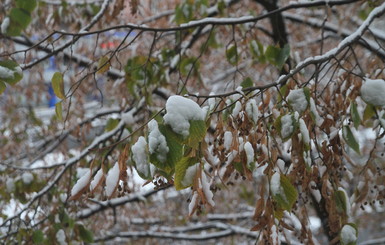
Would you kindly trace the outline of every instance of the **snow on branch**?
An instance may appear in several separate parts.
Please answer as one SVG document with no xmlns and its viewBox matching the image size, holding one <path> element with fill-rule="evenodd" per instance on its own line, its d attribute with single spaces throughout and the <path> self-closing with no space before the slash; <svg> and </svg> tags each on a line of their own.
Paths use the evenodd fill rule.
<svg viewBox="0 0 385 245">
<path fill-rule="evenodd" d="M 90 153 L 91 150 L 97 148 L 98 145 L 106 141 L 112 137 L 117 133 L 125 127 L 125 123 L 121 120 L 117 127 L 112 130 L 105 133 L 95 138 L 92 143 L 85 148 L 80 154 L 71 158 L 64 162 L 64 166 L 49 183 L 31 198 L 29 202 L 25 204 L 25 205 L 22 209 L 12 216 L 4 220 L 4 221 L 0 226 L 1 227 L 5 226 L 8 223 L 20 216 L 32 206 L 32 204 L 42 197 L 56 185 L 64 174 L 68 169 Z"/>
<path fill-rule="evenodd" d="M 117 207 L 123 205 L 127 203 L 134 202 L 145 201 L 147 197 L 148 197 L 160 191 L 168 188 L 172 186 L 170 185 L 154 190 L 152 190 L 140 193 L 136 193 L 128 195 L 123 197 L 111 199 L 112 200 L 103 201 L 91 200 L 96 203 L 90 207 L 86 209 L 79 211 L 76 216 L 79 219 L 84 219 L 89 217 L 97 213 L 106 209 L 111 208 Z"/>
<path fill-rule="evenodd" d="M 213 239 L 217 239 L 233 235 L 241 235 L 256 239 L 259 237 L 259 232 L 253 232 L 248 229 L 239 226 L 233 225 L 228 224 L 220 222 L 207 222 L 203 223 L 199 223 L 193 224 L 187 226 L 175 227 L 159 227 L 159 231 L 141 231 L 121 232 L 108 236 L 95 239 L 95 241 L 104 241 L 114 239 L 119 237 L 122 238 L 156 238 L 167 239 L 182 240 L 199 241 L 203 241 Z M 187 234 L 187 232 L 193 232 L 196 231 L 203 231 L 198 234 Z M 207 229 L 218 229 L 221 231 L 208 232 Z"/>
</svg>

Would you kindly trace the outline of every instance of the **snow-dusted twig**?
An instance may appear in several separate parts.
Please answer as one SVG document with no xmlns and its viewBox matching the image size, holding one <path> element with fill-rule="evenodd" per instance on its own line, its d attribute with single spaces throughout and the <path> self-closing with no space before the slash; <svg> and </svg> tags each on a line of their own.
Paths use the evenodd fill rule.
<svg viewBox="0 0 385 245">
<path fill-rule="evenodd" d="M 158 192 L 167 188 L 171 187 L 171 185 L 170 185 L 154 190 L 147 191 L 142 193 L 134 193 L 124 197 L 112 199 L 111 200 L 103 201 L 102 202 L 93 200 L 96 204 L 95 204 L 88 208 L 83 210 L 79 211 L 76 216 L 77 218 L 82 219 L 87 218 L 99 212 L 109 208 L 112 208 L 126 204 L 126 203 L 142 201 L 146 200 L 146 198 Z"/>
<path fill-rule="evenodd" d="M 125 121 L 121 120 L 117 127 L 112 130 L 101 135 L 95 138 L 92 143 L 85 148 L 80 154 L 71 158 L 64 162 L 64 166 L 48 184 L 31 198 L 25 205 L 22 209 L 12 216 L 6 219 L 0 226 L 1 227 L 6 226 L 10 222 L 15 219 L 19 217 L 26 211 L 30 208 L 32 204 L 42 197 L 56 185 L 64 174 L 68 169 L 90 153 L 90 150 L 97 148 L 98 145 L 106 141 L 112 137 L 121 130 L 125 125 Z"/>
<path fill-rule="evenodd" d="M 253 232 L 248 229 L 239 226 L 233 225 L 228 224 L 220 222 L 208 222 L 202 223 L 192 224 L 187 226 L 175 227 L 160 227 L 159 230 L 161 231 L 141 231 L 121 232 L 107 236 L 95 239 L 95 241 L 104 241 L 109 240 L 120 237 L 121 238 L 156 238 L 169 239 L 180 240 L 201 241 L 213 239 L 217 239 L 233 235 L 241 235 L 256 239 L 258 238 L 259 234 L 258 232 Z M 199 231 L 204 230 L 201 234 L 187 234 L 187 232 Z M 222 231 L 209 232 L 207 230 L 209 229 L 218 229 Z"/>
<path fill-rule="evenodd" d="M 342 28 L 339 26 L 332 23 L 323 23 L 318 19 L 310 17 L 305 17 L 297 14 L 289 13 L 284 13 L 283 15 L 285 18 L 294 22 L 297 22 L 309 25 L 310 26 L 318 28 L 324 28 L 324 30 L 330 31 L 334 33 L 339 34 L 343 37 L 345 38 L 351 35 L 352 31 L 347 30 L 346 28 Z M 362 36 L 358 39 L 358 43 L 363 46 L 367 48 L 371 51 L 375 53 L 382 58 L 385 59 L 385 50 L 382 50 L 377 43 L 371 40 L 366 39 Z M 373 33 L 373 37 L 383 40 L 381 35 L 377 33 Z"/>
</svg>

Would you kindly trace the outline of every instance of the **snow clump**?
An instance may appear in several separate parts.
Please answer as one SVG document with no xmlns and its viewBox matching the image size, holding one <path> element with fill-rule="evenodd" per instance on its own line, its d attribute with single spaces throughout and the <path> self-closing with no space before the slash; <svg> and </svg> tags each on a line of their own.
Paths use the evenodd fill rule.
<svg viewBox="0 0 385 245">
<path fill-rule="evenodd" d="M 193 184 L 196 174 L 199 169 L 199 163 L 197 163 L 193 165 L 189 167 L 188 167 L 185 173 L 185 175 L 182 181 L 181 182 L 183 186 L 188 187 L 186 186 L 191 186 Z"/>
<path fill-rule="evenodd" d="M 204 114 L 202 110 L 198 104 L 192 100 L 183 97 L 181 96 L 175 95 L 168 98 L 166 105 L 166 110 L 167 112 L 164 118 L 165 123 L 171 126 L 172 130 L 177 133 L 183 135 L 181 136 L 187 137 L 189 134 L 190 125 L 189 121 L 194 120 L 204 120 Z"/>
<path fill-rule="evenodd" d="M 352 226 L 348 224 L 346 224 L 346 225 L 342 228 L 340 236 L 342 245 L 343 244 L 347 244 L 354 243 L 357 239 L 357 233 L 356 229 Z"/>
<path fill-rule="evenodd" d="M 87 186 L 91 177 L 91 170 L 89 169 L 86 170 L 84 174 L 76 183 L 73 187 L 71 191 L 71 196 L 75 196 Z"/>
<path fill-rule="evenodd" d="M 27 185 L 31 183 L 33 179 L 34 178 L 32 174 L 28 172 L 26 172 L 22 174 L 22 179 L 24 184 L 28 184 Z"/>
<path fill-rule="evenodd" d="M 361 96 L 364 101 L 375 106 L 385 106 L 385 80 L 381 79 L 371 80 L 373 79 L 365 78 L 365 83 L 362 85 L 361 90 Z"/>
<path fill-rule="evenodd" d="M 157 155 L 157 159 L 162 163 L 166 161 L 167 157 L 167 153 L 169 152 L 169 148 L 168 148 L 165 136 L 159 131 L 158 125 L 157 121 L 153 120 L 151 120 L 148 125 L 149 129 L 149 134 L 148 138 L 149 142 L 149 152 L 152 154 L 156 153 Z"/>
<path fill-rule="evenodd" d="M 308 102 L 307 100 L 304 92 L 303 89 L 298 89 L 294 90 L 291 90 L 287 97 L 287 100 L 294 110 L 300 113 L 301 113 L 306 110 L 307 106 L 308 106 Z"/>
<path fill-rule="evenodd" d="M 293 132 L 294 129 L 292 115 L 290 114 L 288 114 L 281 117 L 281 135 L 283 139 L 285 139 L 289 137 Z"/>
<path fill-rule="evenodd" d="M 120 170 L 119 169 L 119 165 L 117 161 L 114 166 L 108 172 L 106 179 L 106 196 L 109 197 L 113 194 L 116 187 L 118 183 L 119 179 Z"/>
<path fill-rule="evenodd" d="M 137 171 L 145 176 L 148 176 L 150 172 L 148 163 L 146 150 L 147 146 L 147 144 L 146 139 L 142 136 L 140 136 L 137 142 L 133 145 L 131 149 L 132 151 L 132 156 L 134 161 L 136 165 Z"/>
</svg>

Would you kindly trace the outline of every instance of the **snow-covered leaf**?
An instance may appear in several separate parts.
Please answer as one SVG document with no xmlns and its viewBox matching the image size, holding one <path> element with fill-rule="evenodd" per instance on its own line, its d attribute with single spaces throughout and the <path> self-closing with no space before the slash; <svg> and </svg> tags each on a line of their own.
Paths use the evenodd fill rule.
<svg viewBox="0 0 385 245">
<path fill-rule="evenodd" d="M 270 188 L 273 195 L 273 197 L 277 204 L 279 208 L 284 210 L 291 211 L 292 207 L 297 199 L 298 195 L 298 192 L 285 175 L 277 173 L 275 173 L 272 177 L 270 183 Z M 275 210 L 279 212 L 281 211 L 279 210 Z"/>
<path fill-rule="evenodd" d="M 357 240 L 358 234 L 357 226 L 355 224 L 349 223 L 345 225 L 344 225 L 340 233 L 340 241 L 342 245 L 355 245 Z"/>
<path fill-rule="evenodd" d="M 179 190 L 187 188 L 191 186 L 192 185 L 197 172 L 199 169 L 199 159 L 198 159 L 194 157 L 190 158 L 189 157 L 185 157 L 175 164 L 175 179 L 174 184 L 176 189 Z"/>
<path fill-rule="evenodd" d="M 226 53 L 227 61 L 232 65 L 234 65 L 238 63 L 238 59 L 237 48 L 235 45 L 232 45 L 226 49 Z"/>
<path fill-rule="evenodd" d="M 4 61 L 0 61 L 0 82 L 4 84 L 3 85 L 3 86 L 0 85 L 3 88 L 0 88 L 0 93 L 2 89 L 5 89 L 5 85 L 4 83 L 9 83 L 7 84 L 13 85 L 20 81 L 23 77 L 23 73 L 22 70 L 18 64 L 12 60 L 2 60 Z"/>
<path fill-rule="evenodd" d="M 385 106 L 385 95 L 384 97 L 385 91 L 385 80 L 381 79 L 377 79 L 373 80 L 374 79 L 365 78 L 365 81 L 361 88 L 361 96 L 364 101 L 369 104 L 376 106 Z"/>
<path fill-rule="evenodd" d="M 94 177 L 90 184 L 90 191 L 91 193 L 95 191 L 98 186 L 100 186 L 104 179 L 104 173 L 102 168 L 100 168 Z"/>
<path fill-rule="evenodd" d="M 92 170 L 88 169 L 81 178 L 79 178 L 75 185 L 73 187 L 71 191 L 71 198 L 70 196 L 69 200 L 75 200 L 79 198 L 83 192 L 87 190 L 90 182 L 91 176 L 91 171 Z"/>
<path fill-rule="evenodd" d="M 119 165 L 117 161 L 114 166 L 109 170 L 106 179 L 106 188 L 105 186 L 106 196 L 109 198 L 113 195 L 116 189 L 119 182 L 120 173 L 119 169 Z"/>
</svg>

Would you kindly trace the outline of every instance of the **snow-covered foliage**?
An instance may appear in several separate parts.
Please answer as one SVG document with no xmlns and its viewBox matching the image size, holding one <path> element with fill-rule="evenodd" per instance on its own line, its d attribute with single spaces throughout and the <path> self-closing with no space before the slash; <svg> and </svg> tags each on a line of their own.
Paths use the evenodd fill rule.
<svg viewBox="0 0 385 245">
<path fill-rule="evenodd" d="M 141 174 L 147 177 L 150 173 L 148 158 L 147 151 L 147 144 L 146 139 L 142 136 L 140 136 L 137 142 L 133 145 L 131 149 L 132 151 L 132 156 L 134 163 L 135 161 L 137 171 Z"/>
<path fill-rule="evenodd" d="M 166 124 L 170 125 L 174 132 L 178 133 L 185 137 L 189 135 L 190 124 L 189 121 L 196 120 L 204 120 L 204 114 L 202 110 L 197 103 L 187 98 L 180 96 L 171 96 L 167 101 L 166 105 L 166 109 L 167 113 L 164 117 L 164 120 Z"/>
<path fill-rule="evenodd" d="M 107 197 L 111 197 L 115 190 L 118 184 L 120 175 L 119 165 L 117 161 L 112 168 L 108 171 L 106 179 L 106 189 L 105 187 L 106 195 Z"/>
<path fill-rule="evenodd" d="M 159 132 L 158 124 L 155 120 L 151 120 L 148 125 L 149 131 L 148 139 L 149 143 L 149 152 L 152 154 L 156 154 L 157 158 L 160 162 L 165 162 L 166 160 L 167 154 L 169 151 L 169 149 L 167 145 L 166 138 L 162 135 L 160 131 Z"/>
<path fill-rule="evenodd" d="M 385 106 L 385 95 L 384 97 L 385 91 L 385 80 L 381 79 L 373 79 L 365 78 L 365 80 L 361 88 L 361 93 L 362 99 L 366 102 L 375 106 Z"/>
<path fill-rule="evenodd" d="M 357 232 L 355 228 L 349 224 L 345 224 L 347 225 L 344 225 L 341 231 L 340 235 L 341 243 L 345 245 L 351 244 L 357 241 Z"/>
<path fill-rule="evenodd" d="M 290 91 L 286 99 L 293 108 L 296 111 L 300 113 L 304 112 L 308 106 L 308 102 L 307 100 L 303 89 L 296 89 Z"/>
<path fill-rule="evenodd" d="M 199 163 L 197 163 L 187 168 L 185 175 L 182 181 L 181 182 L 183 186 L 190 186 L 192 185 L 197 173 L 199 169 Z"/>
<path fill-rule="evenodd" d="M 71 192 L 71 196 L 76 196 L 80 193 L 85 190 L 85 189 L 88 185 L 90 181 L 91 177 L 91 170 L 89 169 L 87 170 L 86 170 L 83 176 L 77 180 L 76 184 L 72 187 Z"/>
</svg>

